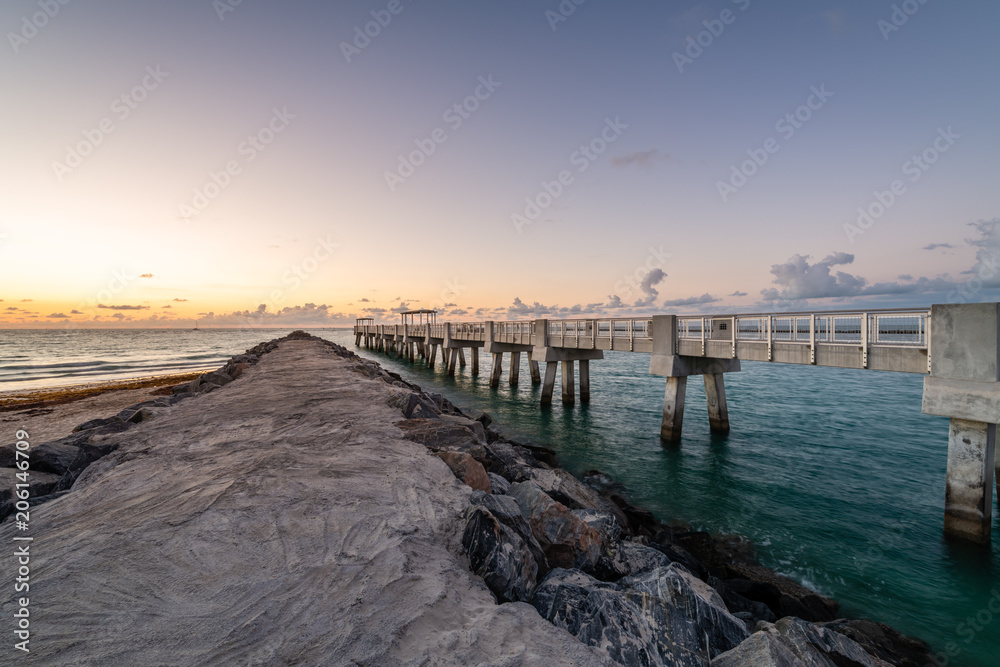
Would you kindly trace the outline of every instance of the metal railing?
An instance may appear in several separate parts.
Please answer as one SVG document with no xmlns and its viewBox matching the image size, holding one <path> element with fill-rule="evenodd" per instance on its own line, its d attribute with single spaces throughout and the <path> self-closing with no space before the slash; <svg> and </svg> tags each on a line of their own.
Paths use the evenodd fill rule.
<svg viewBox="0 0 1000 667">
<path fill-rule="evenodd" d="M 841 345 L 869 345 L 926 348 L 928 343 L 928 323 L 930 311 L 893 311 L 756 315 L 742 315 L 722 317 L 677 317 L 677 338 L 686 340 L 766 342 Z"/>
</svg>

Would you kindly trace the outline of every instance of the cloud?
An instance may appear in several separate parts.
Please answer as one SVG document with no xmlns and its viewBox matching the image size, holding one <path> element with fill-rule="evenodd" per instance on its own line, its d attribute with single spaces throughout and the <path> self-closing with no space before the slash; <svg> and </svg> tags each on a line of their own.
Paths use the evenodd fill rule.
<svg viewBox="0 0 1000 667">
<path fill-rule="evenodd" d="M 728 296 L 733 297 L 744 297 L 748 295 L 748 293 L 740 291 L 736 291 L 728 295 Z"/>
<path fill-rule="evenodd" d="M 719 302 L 718 298 L 712 297 L 710 294 L 706 293 L 701 296 L 670 300 L 664 301 L 662 305 L 665 307 L 676 307 L 698 305 Z"/>
<path fill-rule="evenodd" d="M 112 317 L 120 321 L 122 321 L 126 319 L 125 315 L 119 312 L 117 312 L 112 315 Z"/>
<path fill-rule="evenodd" d="M 172 300 L 175 302 L 186 302 L 189 300 L 187 299 L 176 298 Z"/>
<path fill-rule="evenodd" d="M 450 310 L 449 315 L 460 316 L 464 316 L 469 314 L 469 311 L 466 309 L 456 309 L 451 311 Z"/>
<path fill-rule="evenodd" d="M 939 248 L 944 249 L 952 249 L 956 247 L 952 244 L 946 243 L 933 243 L 921 248 L 928 251 L 932 251 Z"/>
<path fill-rule="evenodd" d="M 866 283 L 865 279 L 843 272 L 831 273 L 831 267 L 849 264 L 854 261 L 854 255 L 841 252 L 832 254 L 814 264 L 809 263 L 809 256 L 795 255 L 784 264 L 772 265 L 771 273 L 774 277 L 773 282 L 779 287 L 763 289 L 761 293 L 765 300 L 798 299 L 856 296 L 860 295 Z"/>
<path fill-rule="evenodd" d="M 172 305 L 167 305 L 160 307 L 163 309 L 172 309 Z"/>
<path fill-rule="evenodd" d="M 652 150 L 635 152 L 624 156 L 611 158 L 612 165 L 618 167 L 627 167 L 634 164 L 640 167 L 648 167 L 652 166 L 653 162 L 659 159 L 665 160 L 669 159 L 669 155 L 660 155 L 658 149 L 650 149 Z"/>
<path fill-rule="evenodd" d="M 55 313 L 48 315 L 45 317 L 52 319 L 65 319 L 69 317 L 66 314 L 62 313 Z"/>
<path fill-rule="evenodd" d="M 85 314 L 80 311 L 73 309 L 75 310 L 71 310 L 71 315 L 82 315 Z"/>
<path fill-rule="evenodd" d="M 405 312 L 411 310 L 409 304 L 404 301 L 401 301 L 398 307 L 392 308 L 392 312 L 399 313 Z"/>
<path fill-rule="evenodd" d="M 370 300 L 367 298 L 363 298 L 358 301 L 361 303 L 370 303 Z"/>
<path fill-rule="evenodd" d="M 139 274 L 139 278 L 150 279 L 154 277 L 154 274 L 150 273 L 145 273 L 140 275 Z"/>
<path fill-rule="evenodd" d="M 144 305 L 112 305 L 98 304 L 96 308 L 103 309 L 108 309 L 118 311 L 126 311 L 147 310 L 151 307 Z"/>
<path fill-rule="evenodd" d="M 24 303 L 33 302 L 33 299 L 22 299 L 21 302 Z"/>
<path fill-rule="evenodd" d="M 20 309 L 16 307 L 8 307 L 7 306 L 6 311 L 17 311 Z"/>
<path fill-rule="evenodd" d="M 639 287 L 645 295 L 645 296 L 637 300 L 634 305 L 636 307 L 646 307 L 651 306 L 659 295 L 658 289 L 654 288 L 668 276 L 659 268 L 655 268 L 645 275 Z"/>
<path fill-rule="evenodd" d="M 624 305 L 618 295 L 609 295 L 609 301 L 605 307 L 611 309 L 622 308 Z"/>
<path fill-rule="evenodd" d="M 842 271 L 832 272 L 830 268 L 854 263 L 854 255 L 842 252 L 832 254 L 814 264 L 809 264 L 809 256 L 795 255 L 784 264 L 772 265 L 771 272 L 774 277 L 773 283 L 778 287 L 761 290 L 762 297 L 767 301 L 782 301 L 810 299 L 880 296 L 933 293 L 946 291 L 954 286 L 954 282 L 945 278 L 932 278 L 922 277 L 916 280 L 906 275 L 900 277 L 904 282 L 888 282 L 869 284 L 865 278 Z"/>
</svg>

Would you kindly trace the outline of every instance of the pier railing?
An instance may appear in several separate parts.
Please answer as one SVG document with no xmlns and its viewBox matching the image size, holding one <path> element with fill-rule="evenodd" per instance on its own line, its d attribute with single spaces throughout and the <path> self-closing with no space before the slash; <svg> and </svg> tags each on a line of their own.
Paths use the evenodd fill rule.
<svg viewBox="0 0 1000 667">
<path fill-rule="evenodd" d="M 698 316 L 676 316 L 673 354 L 681 355 L 888 370 L 919 373 L 929 373 L 930 353 L 930 310 L 880 310 Z M 455 341 L 486 342 L 492 330 L 491 342 L 559 348 L 653 352 L 653 318 L 545 319 L 544 341 L 537 340 L 536 321 L 469 322 L 422 325 L 357 325 L 355 335 L 374 335 L 414 339 L 443 339 L 447 336 Z"/>
</svg>

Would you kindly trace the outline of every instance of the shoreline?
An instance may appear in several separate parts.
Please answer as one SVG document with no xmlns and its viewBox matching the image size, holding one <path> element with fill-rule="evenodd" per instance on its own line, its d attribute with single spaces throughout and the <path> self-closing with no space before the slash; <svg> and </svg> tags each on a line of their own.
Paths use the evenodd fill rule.
<svg viewBox="0 0 1000 667">
<path fill-rule="evenodd" d="M 462 542 L 472 567 L 500 602 L 529 602 L 550 621 L 593 646 L 594 617 L 568 622 L 557 600 L 586 590 L 585 599 L 600 598 L 602 607 L 627 608 L 634 595 L 653 596 L 674 624 L 691 622 L 690 614 L 674 614 L 688 608 L 699 628 L 713 633 L 714 658 L 721 649 L 738 651 L 751 640 L 781 651 L 801 640 L 818 650 L 814 644 L 832 641 L 839 652 L 892 656 L 896 665 L 930 665 L 929 649 L 879 623 L 837 620 L 838 604 L 757 563 L 752 545 L 740 535 L 712 535 L 662 521 L 626 500 L 623 487 L 596 470 L 577 478 L 560 468 L 554 450 L 509 440 L 490 428 L 493 419 L 484 413 L 474 418 L 437 394 L 429 394 L 379 365 L 332 342 L 302 334 L 264 343 L 233 359 L 221 369 L 170 389 L 170 397 L 141 403 L 91 427 L 97 435 L 157 418 L 179 401 L 227 386 L 286 340 L 318 341 L 352 363 L 362 375 L 403 391 L 392 403 L 404 419 L 396 423 L 407 439 L 421 444 L 446 463 L 459 481 L 474 489 L 464 512 L 467 523 Z M 622 614 L 599 628 L 602 642 L 614 634 L 609 657 L 667 657 L 663 642 L 645 637 L 642 649 L 635 649 L 636 636 L 621 629 L 646 619 Z M 674 659 L 692 659 L 701 649 L 700 640 L 675 655 Z M 665 586 L 684 589 L 686 597 L 662 601 Z M 84 470 L 77 469 L 67 487 L 65 476 L 58 493 L 64 493 Z M 554 531 L 564 536 L 556 541 L 543 537 Z M 660 579 L 643 581 L 651 571 Z M 169 375 L 154 379 L 162 387 Z M 520 560 L 513 563 L 508 554 L 520 554 Z M 104 387 L 105 392 L 127 388 Z M 655 635 L 657 627 L 645 628 Z M 917 653 L 928 659 L 916 661 Z"/>
<path fill-rule="evenodd" d="M 0 413 L 46 407 L 68 403 L 100 395 L 111 392 L 163 387 L 185 381 L 190 381 L 213 369 L 206 368 L 188 372 L 157 375 L 144 375 L 119 379 L 89 382 L 67 385 L 57 385 L 27 389 L 0 391 Z"/>
</svg>

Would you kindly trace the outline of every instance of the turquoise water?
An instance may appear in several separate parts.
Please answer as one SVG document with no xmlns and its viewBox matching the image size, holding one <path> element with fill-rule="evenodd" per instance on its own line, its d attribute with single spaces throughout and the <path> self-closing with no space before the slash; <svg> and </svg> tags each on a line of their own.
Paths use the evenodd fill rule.
<svg viewBox="0 0 1000 667">
<path fill-rule="evenodd" d="M 606 352 L 606 360 L 591 362 L 591 404 L 562 407 L 558 393 L 551 408 L 540 407 L 540 388 L 531 385 L 525 358 L 522 362 L 520 387 L 508 387 L 506 367 L 500 388 L 489 389 L 490 357 L 482 354 L 480 376 L 471 377 L 471 364 L 449 379 L 440 364 L 432 371 L 422 362 L 410 364 L 373 351 L 356 348 L 348 331 L 330 337 L 428 389 L 439 391 L 461 406 L 488 412 L 509 432 L 554 447 L 566 467 L 578 473 L 596 467 L 626 485 L 630 498 L 665 519 L 682 519 L 701 529 L 744 534 L 756 543 L 762 562 L 842 602 L 844 615 L 873 618 L 930 643 L 945 665 L 1000 665 L 1000 512 L 994 508 L 994 546 L 983 548 L 945 542 L 941 534 L 949 421 L 921 414 L 922 376 L 761 363 L 744 363 L 743 371 L 725 376 L 732 432 L 723 438 L 709 432 L 703 384 L 698 377 L 689 378 L 683 440 L 678 447 L 663 448 L 659 433 L 665 379 L 648 376 L 649 355 Z"/>
<path fill-rule="evenodd" d="M 490 412 L 508 434 L 556 448 L 564 465 L 577 472 L 597 467 L 624 483 L 632 500 L 656 512 L 661 519 L 682 519 L 703 530 L 742 533 L 756 542 L 763 562 L 841 601 L 845 614 L 882 621 L 930 643 L 937 652 L 951 651 L 947 665 L 1000 665 L 1000 594 L 1000 511 L 994 509 L 994 545 L 983 548 L 945 542 L 941 533 L 947 446 L 948 420 L 920 414 L 922 377 L 910 375 L 745 362 L 743 371 L 726 377 L 732 432 L 724 438 L 709 434 L 703 386 L 697 377 L 689 380 L 683 439 L 679 447 L 663 448 L 658 437 L 665 379 L 648 376 L 648 355 L 606 352 L 606 360 L 591 362 L 592 403 L 562 407 L 558 396 L 549 408 L 539 406 L 540 388 L 532 386 L 525 359 L 519 388 L 508 387 L 506 368 L 500 389 L 489 389 L 490 358 L 483 354 L 480 376 L 471 377 L 471 364 L 449 379 L 440 364 L 433 370 L 354 346 L 350 331 L 314 330 L 314 334 L 334 340 L 466 408 Z M 0 332 L 0 391 L 219 366 L 232 355 L 265 340 L 284 335 L 288 330 Z"/>
</svg>

